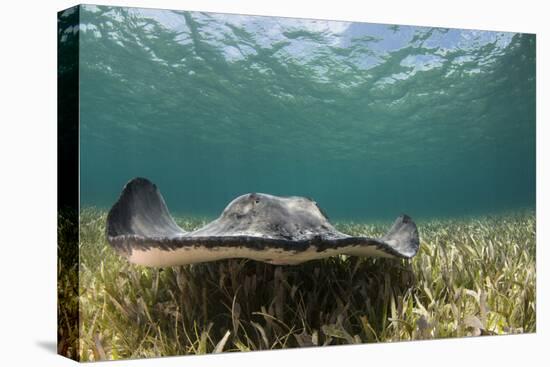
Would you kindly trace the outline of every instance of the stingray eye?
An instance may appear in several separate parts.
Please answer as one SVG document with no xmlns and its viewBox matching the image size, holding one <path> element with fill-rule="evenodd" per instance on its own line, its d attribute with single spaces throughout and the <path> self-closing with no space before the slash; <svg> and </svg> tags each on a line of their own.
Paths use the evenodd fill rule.
<svg viewBox="0 0 550 367">
<path fill-rule="evenodd" d="M 249 198 L 250 198 L 252 203 L 254 204 L 258 204 L 260 202 L 260 198 L 254 193 L 252 194 L 250 194 Z"/>
</svg>

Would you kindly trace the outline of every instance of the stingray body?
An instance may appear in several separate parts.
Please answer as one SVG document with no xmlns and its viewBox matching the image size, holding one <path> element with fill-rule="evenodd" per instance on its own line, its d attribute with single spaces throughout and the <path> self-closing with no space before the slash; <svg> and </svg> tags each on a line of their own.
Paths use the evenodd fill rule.
<svg viewBox="0 0 550 367">
<path fill-rule="evenodd" d="M 295 264 L 341 254 L 357 256 L 374 256 L 396 258 L 411 258 L 417 253 L 419 246 L 418 232 L 415 223 L 406 215 L 399 216 L 385 236 L 379 239 L 364 237 L 350 236 L 335 229 L 314 201 L 303 197 L 282 197 L 257 193 L 246 194 L 238 197 L 229 203 L 219 218 L 192 232 L 186 232 L 177 225 L 170 214 L 163 198 L 156 186 L 147 179 L 135 178 L 126 184 L 118 200 L 111 209 L 107 217 L 106 234 L 109 243 L 132 263 L 160 267 L 196 263 L 231 258 L 246 258 L 276 264 Z"/>
</svg>

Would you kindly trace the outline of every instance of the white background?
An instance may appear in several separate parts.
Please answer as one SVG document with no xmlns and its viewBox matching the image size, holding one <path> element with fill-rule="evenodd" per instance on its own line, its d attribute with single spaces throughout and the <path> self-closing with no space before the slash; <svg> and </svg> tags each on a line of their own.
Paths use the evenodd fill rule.
<svg viewBox="0 0 550 367">
<path fill-rule="evenodd" d="M 2 3 L 0 15 L 0 93 L 0 364 L 6 366 L 19 365 L 62 366 L 74 363 L 55 354 L 56 328 L 56 12 L 78 3 L 73 1 L 25 1 L 9 0 Z M 537 334 L 526 335 L 304 349 L 284 351 L 242 353 L 115 362 L 105 362 L 100 365 L 137 366 L 192 366 L 293 365 L 297 363 L 311 365 L 420 365 L 424 366 L 457 365 L 539 365 L 547 363 L 549 344 L 548 272 L 545 268 L 550 265 L 546 248 L 550 238 L 548 177 L 550 154 L 548 72 L 550 68 L 548 10 L 544 9 L 544 1 L 421 0 L 329 1 L 279 0 L 266 2 L 238 0 L 148 1 L 97 1 L 102 4 L 310 18 L 511 31 L 537 33 L 537 324 Z"/>
</svg>

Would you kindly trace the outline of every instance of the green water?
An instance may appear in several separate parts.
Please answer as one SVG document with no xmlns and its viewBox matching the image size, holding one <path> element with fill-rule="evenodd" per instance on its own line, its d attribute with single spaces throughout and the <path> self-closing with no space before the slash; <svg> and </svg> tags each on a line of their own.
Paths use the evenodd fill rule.
<svg viewBox="0 0 550 367">
<path fill-rule="evenodd" d="M 249 192 L 307 196 L 315 199 L 331 219 L 371 219 L 389 220 L 404 212 L 415 218 L 460 216 L 520 210 L 535 207 L 535 36 L 527 34 L 355 23 L 129 8 L 83 6 L 80 12 L 80 30 L 64 29 L 60 37 L 80 37 L 80 197 L 82 205 L 109 208 L 117 198 L 123 185 L 134 176 L 148 177 L 159 186 L 172 213 L 215 217 L 235 196 Z"/>
</svg>

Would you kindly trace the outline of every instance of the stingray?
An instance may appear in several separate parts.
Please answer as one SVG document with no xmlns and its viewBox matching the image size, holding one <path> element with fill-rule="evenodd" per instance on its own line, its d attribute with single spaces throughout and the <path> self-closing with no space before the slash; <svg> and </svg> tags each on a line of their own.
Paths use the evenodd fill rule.
<svg viewBox="0 0 550 367">
<path fill-rule="evenodd" d="M 106 227 L 107 240 L 118 252 L 132 263 L 149 266 L 161 267 L 197 263 L 230 258 L 246 258 L 278 265 L 291 265 L 341 254 L 353 256 L 369 256 L 407 259 L 413 257 L 419 249 L 419 237 L 417 227 L 410 217 L 404 214 L 397 218 L 387 233 L 379 239 L 360 236 L 351 236 L 336 230 L 314 200 L 303 197 L 282 197 L 259 193 L 251 193 L 240 196 L 230 202 L 219 217 L 199 229 L 188 232 L 179 227 L 170 214 L 163 197 L 155 184 L 144 178 L 134 178 L 125 185 L 119 198 L 108 213 Z"/>
</svg>

